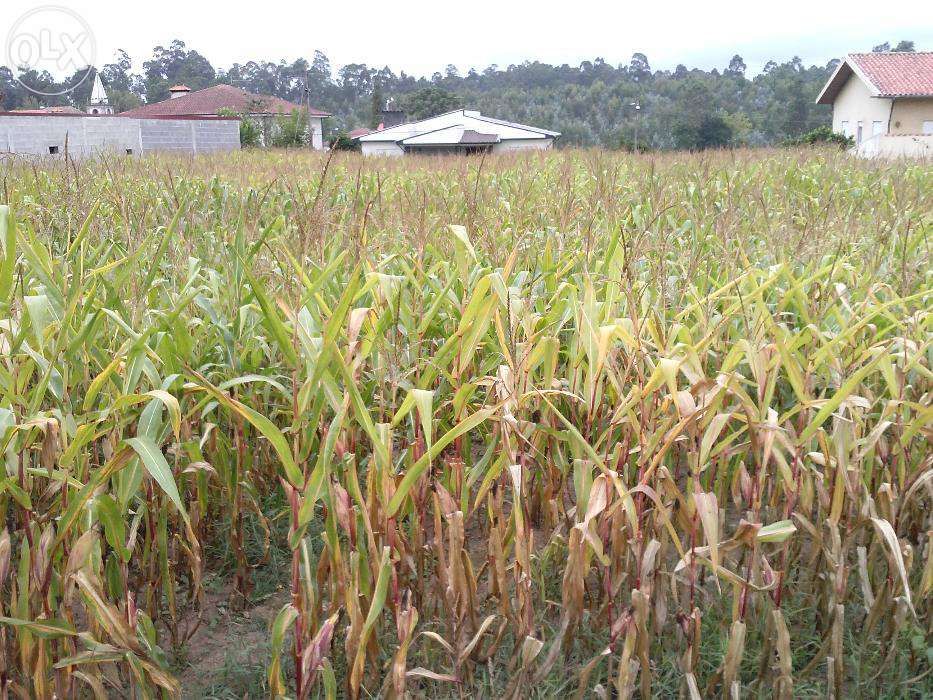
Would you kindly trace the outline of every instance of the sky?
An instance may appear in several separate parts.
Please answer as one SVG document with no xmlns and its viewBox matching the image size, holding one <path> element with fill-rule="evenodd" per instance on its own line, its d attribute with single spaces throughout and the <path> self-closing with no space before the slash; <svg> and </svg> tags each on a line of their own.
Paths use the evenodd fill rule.
<svg viewBox="0 0 933 700">
<path fill-rule="evenodd" d="M 865 51 L 884 41 L 915 40 L 918 50 L 933 50 L 933 4 L 928 0 L 903 0 L 899 2 L 794 0 L 767 3 L 754 0 L 669 1 L 628 3 L 581 0 L 560 3 L 505 0 L 465 0 L 455 3 L 438 0 L 384 0 L 380 2 L 318 3 L 169 0 L 140 3 L 124 0 L 51 0 L 50 4 L 26 0 L 0 0 L 0 39 L 25 55 L 54 50 L 57 42 L 70 42 L 71 50 L 58 48 L 58 56 L 91 55 L 98 66 L 111 61 L 117 48 L 126 49 L 139 70 L 155 46 L 180 38 L 220 68 L 247 61 L 310 58 L 316 48 L 326 53 L 335 69 L 347 63 L 362 63 L 426 77 L 452 63 L 464 74 L 471 66 L 481 70 L 494 63 L 500 67 L 529 60 L 572 65 L 599 57 L 611 64 L 628 63 L 633 52 L 645 53 L 653 69 L 672 69 L 678 64 L 706 69 L 725 67 L 734 54 L 740 54 L 753 74 L 770 59 L 785 61 L 798 54 L 806 64 L 823 64 L 850 51 Z M 23 31 L 40 38 L 33 44 L 21 45 Z M 78 26 L 90 31 L 77 47 Z M 8 63 L 5 49 L 0 63 Z"/>
</svg>

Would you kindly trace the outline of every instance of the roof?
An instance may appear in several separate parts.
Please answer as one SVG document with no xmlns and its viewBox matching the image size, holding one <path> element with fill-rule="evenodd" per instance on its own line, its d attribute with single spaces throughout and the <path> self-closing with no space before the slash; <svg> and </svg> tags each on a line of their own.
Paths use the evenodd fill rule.
<svg viewBox="0 0 933 700">
<path fill-rule="evenodd" d="M 184 91 L 190 91 L 191 88 L 184 84 L 178 84 L 169 88 L 169 92 Z"/>
<path fill-rule="evenodd" d="M 85 113 L 73 106 L 52 106 L 38 109 L 33 109 L 11 110 L 12 113 L 24 115 L 41 115 L 54 114 L 77 115 L 82 115 Z"/>
<path fill-rule="evenodd" d="M 368 128 L 358 128 L 350 131 L 348 135 L 350 139 L 355 139 L 365 135 L 369 134 L 372 130 Z"/>
<path fill-rule="evenodd" d="M 429 133 L 444 132 L 443 137 L 449 139 L 442 143 L 459 144 L 465 133 L 470 132 L 478 137 L 494 137 L 496 141 L 481 140 L 475 143 L 493 143 L 506 140 L 551 139 L 559 137 L 560 133 L 526 125 L 485 117 L 478 111 L 459 109 L 419 121 L 406 123 L 370 133 L 359 138 L 361 142 L 390 142 L 417 145 L 412 139 Z M 441 143 L 435 140 L 434 145 Z M 460 130 L 453 130 L 454 126 Z"/>
<path fill-rule="evenodd" d="M 906 97 L 933 97 L 933 52 L 873 52 L 848 54 L 842 61 L 827 82 L 816 101 L 819 104 L 832 104 L 843 86 L 853 73 L 857 75 L 868 87 L 873 97 L 891 98 Z"/>
<path fill-rule="evenodd" d="M 221 84 L 155 103 L 143 105 L 122 113 L 123 116 L 138 117 L 215 114 L 224 109 L 253 114 L 274 114 L 278 113 L 289 114 L 295 110 L 302 110 L 302 106 L 274 96 L 258 95 L 230 85 Z M 313 108 L 308 111 L 311 116 L 326 117 L 330 114 Z"/>
<path fill-rule="evenodd" d="M 479 144 L 496 143 L 500 141 L 500 138 L 495 134 L 480 133 L 474 130 L 464 129 L 460 142 L 462 144 Z"/>
<path fill-rule="evenodd" d="M 481 133 L 471 129 L 467 129 L 459 125 L 455 125 L 418 134 L 400 141 L 403 146 L 422 146 L 477 145 L 494 144 L 500 142 L 500 138 L 497 134 Z"/>
</svg>

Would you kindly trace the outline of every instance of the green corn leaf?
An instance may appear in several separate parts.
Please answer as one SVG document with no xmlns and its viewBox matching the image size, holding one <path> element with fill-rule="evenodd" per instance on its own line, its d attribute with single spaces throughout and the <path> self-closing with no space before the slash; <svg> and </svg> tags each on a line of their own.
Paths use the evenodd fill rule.
<svg viewBox="0 0 933 700">
<path fill-rule="evenodd" d="M 140 458 L 147 471 L 170 499 L 186 522 L 188 521 L 187 513 L 183 504 L 171 469 L 158 446 L 148 437 L 127 438 L 126 443 L 135 451 Z"/>
</svg>

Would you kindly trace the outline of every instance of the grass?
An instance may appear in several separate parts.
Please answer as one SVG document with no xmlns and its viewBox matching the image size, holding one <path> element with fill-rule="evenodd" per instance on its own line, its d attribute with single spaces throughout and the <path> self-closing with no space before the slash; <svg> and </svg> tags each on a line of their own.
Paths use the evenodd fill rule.
<svg viewBox="0 0 933 700">
<path fill-rule="evenodd" d="M 196 158 L 153 157 L 63 164 L 4 163 L 0 178 L 0 415 L 0 692 L 18 696 L 560 697 L 607 696 L 928 697 L 933 691 L 931 500 L 931 170 L 924 163 L 865 163 L 828 150 L 785 150 L 633 156 L 583 150 L 478 159 L 365 160 L 351 155 L 263 152 Z"/>
</svg>

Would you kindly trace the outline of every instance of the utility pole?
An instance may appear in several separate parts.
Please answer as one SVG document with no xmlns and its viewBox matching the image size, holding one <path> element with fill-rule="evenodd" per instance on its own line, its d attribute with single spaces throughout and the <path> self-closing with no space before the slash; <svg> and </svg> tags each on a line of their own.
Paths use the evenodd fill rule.
<svg viewBox="0 0 933 700">
<path fill-rule="evenodd" d="M 634 108 L 635 112 L 634 139 L 634 152 L 637 153 L 638 151 L 638 127 L 639 117 L 641 106 L 639 100 L 636 100 L 630 103 L 630 106 Z"/>
<path fill-rule="evenodd" d="M 307 130 L 308 128 L 309 149 L 314 151 L 314 139 L 310 116 L 311 110 L 310 96 L 309 75 L 309 71 L 306 70 L 304 89 L 304 93 L 306 108 L 307 109 L 306 116 Z M 322 134 L 322 144 L 323 142 L 323 132 Z"/>
</svg>

